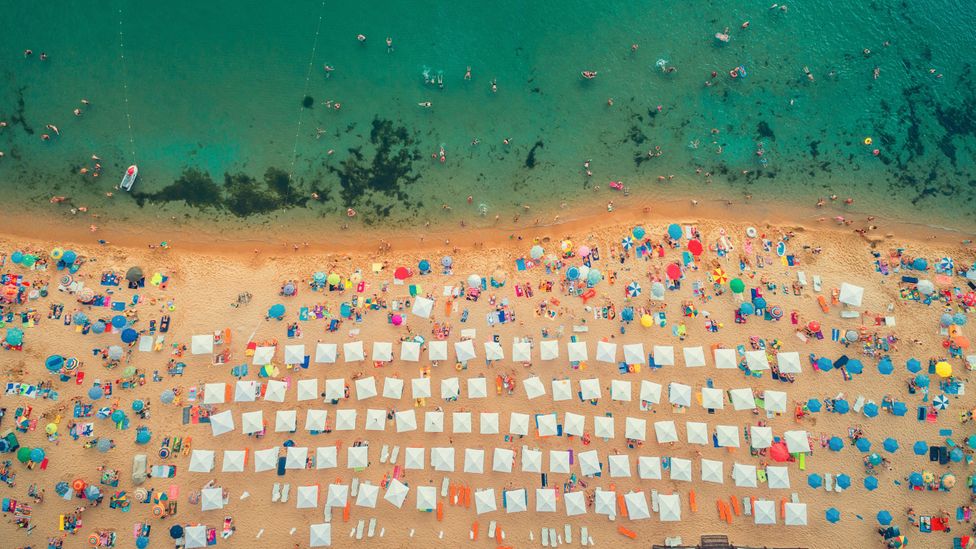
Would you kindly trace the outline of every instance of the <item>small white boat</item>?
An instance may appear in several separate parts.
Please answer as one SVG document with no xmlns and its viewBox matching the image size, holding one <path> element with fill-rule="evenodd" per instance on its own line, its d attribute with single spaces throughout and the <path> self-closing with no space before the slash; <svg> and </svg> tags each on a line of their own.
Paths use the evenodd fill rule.
<svg viewBox="0 0 976 549">
<path fill-rule="evenodd" d="M 138 173 L 138 169 L 136 165 L 131 165 L 126 171 L 125 175 L 122 180 L 120 184 L 120 189 L 127 191 L 131 190 L 132 186 L 137 178 Z"/>
</svg>

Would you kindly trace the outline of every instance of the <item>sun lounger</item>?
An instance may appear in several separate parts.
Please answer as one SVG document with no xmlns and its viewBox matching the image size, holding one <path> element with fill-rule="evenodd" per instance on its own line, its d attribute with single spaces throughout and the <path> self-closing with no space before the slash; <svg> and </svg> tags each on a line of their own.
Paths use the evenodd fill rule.
<svg viewBox="0 0 976 549">
<path fill-rule="evenodd" d="M 543 547 L 550 547 L 549 538 L 549 531 L 547 528 L 543 527 L 541 531 L 541 543 Z"/>
<path fill-rule="evenodd" d="M 362 541 L 364 532 L 365 525 L 365 521 L 362 519 L 360 519 L 357 524 L 355 531 L 355 538 Z"/>
<path fill-rule="evenodd" d="M 572 543 L 572 529 L 571 527 L 567 522 L 564 526 L 564 535 L 565 543 L 569 544 Z"/>
<path fill-rule="evenodd" d="M 447 497 L 450 484 L 450 481 L 448 477 L 443 477 L 442 481 L 440 493 L 441 497 Z"/>
<path fill-rule="evenodd" d="M 826 491 L 830 492 L 834 490 L 834 479 L 833 474 L 827 472 L 824 476 L 824 484 Z"/>
<path fill-rule="evenodd" d="M 382 464 L 386 463 L 389 457 L 389 446 L 386 444 L 384 444 L 381 450 L 380 461 L 381 465 Z"/>
<path fill-rule="evenodd" d="M 280 483 L 274 483 L 273 487 L 272 498 L 272 502 L 276 502 L 280 501 L 281 493 L 281 487 Z"/>
<path fill-rule="evenodd" d="M 864 405 L 865 401 L 865 396 L 859 395 L 854 404 L 852 408 L 855 413 L 860 413 Z"/>
<path fill-rule="evenodd" d="M 395 464 L 398 458 L 400 450 L 400 448 L 397 444 L 393 448 L 390 458 L 389 462 L 392 464 Z"/>
<path fill-rule="evenodd" d="M 814 289 L 814 291 L 818 293 L 822 291 L 822 281 L 820 276 L 818 275 L 813 275 L 812 277 Z"/>
<path fill-rule="evenodd" d="M 559 545 L 559 541 L 556 532 L 557 531 L 553 528 L 549 528 L 549 532 L 550 542 L 551 547 L 558 547 Z"/>
<path fill-rule="evenodd" d="M 360 481 L 358 477 L 353 478 L 350 490 L 351 497 L 356 497 L 358 494 L 360 483 Z"/>
<path fill-rule="evenodd" d="M 657 490 L 651 490 L 651 499 L 652 511 L 656 513 L 659 512 L 659 495 Z"/>
<path fill-rule="evenodd" d="M 372 538 L 375 533 L 376 522 L 376 518 L 374 517 L 369 519 L 367 530 L 367 538 Z"/>
<path fill-rule="evenodd" d="M 281 501 L 285 503 L 287 503 L 289 499 L 290 489 L 290 483 L 285 483 L 282 489 L 282 496 Z"/>
<path fill-rule="evenodd" d="M 797 274 L 797 279 L 800 285 L 805 287 L 806 285 L 807 287 L 807 279 L 804 271 L 798 271 Z"/>
<path fill-rule="evenodd" d="M 581 546 L 587 546 L 589 538 L 588 531 L 587 527 L 584 526 L 580 528 L 580 540 Z"/>
</svg>

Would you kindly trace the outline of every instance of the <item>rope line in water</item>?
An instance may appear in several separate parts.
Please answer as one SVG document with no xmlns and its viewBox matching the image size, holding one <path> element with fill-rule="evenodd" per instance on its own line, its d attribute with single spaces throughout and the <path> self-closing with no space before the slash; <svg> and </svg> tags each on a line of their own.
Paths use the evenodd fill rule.
<svg viewBox="0 0 976 549">
<path fill-rule="evenodd" d="M 308 91 L 310 86 L 310 81 L 314 68 L 314 61 L 322 23 L 325 1 L 321 2 L 316 30 L 310 54 L 304 89 L 302 94 L 302 98 L 308 95 Z M 295 138 L 291 163 L 289 170 L 289 180 L 293 177 L 295 165 L 297 158 L 297 148 L 301 133 L 305 108 L 300 105 Z"/>
<path fill-rule="evenodd" d="M 119 7 L 119 44 L 122 74 L 123 99 L 125 112 L 129 135 L 131 160 L 135 163 L 136 155 L 135 156 L 134 138 L 129 105 L 129 97 L 128 93 L 126 61 L 124 46 L 123 21 L 123 11 Z"/>
</svg>

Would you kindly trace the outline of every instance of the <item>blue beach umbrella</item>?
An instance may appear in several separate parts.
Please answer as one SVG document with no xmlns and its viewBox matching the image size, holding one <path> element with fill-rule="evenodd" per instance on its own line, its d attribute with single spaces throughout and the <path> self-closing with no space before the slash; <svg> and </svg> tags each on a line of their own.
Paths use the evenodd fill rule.
<svg viewBox="0 0 976 549">
<path fill-rule="evenodd" d="M 915 378 L 916 384 L 920 387 L 924 388 L 929 386 L 930 382 L 930 378 L 925 374 L 919 373 Z"/>
<path fill-rule="evenodd" d="M 127 322 L 126 318 L 121 315 L 116 315 L 111 319 L 111 323 L 114 328 L 119 329 L 126 327 Z"/>
<path fill-rule="evenodd" d="M 24 256 L 23 252 L 22 252 L 18 250 L 13 252 L 12 253 L 10 257 L 11 261 L 15 264 L 20 264 L 23 260 Z"/>
<path fill-rule="evenodd" d="M 824 371 L 830 371 L 833 367 L 833 362 L 829 358 L 825 357 L 820 357 L 817 361 L 817 366 L 819 370 Z"/>
<path fill-rule="evenodd" d="M 630 250 L 634 245 L 634 239 L 629 236 L 625 236 L 621 241 L 621 244 L 625 251 L 626 250 Z"/>
<path fill-rule="evenodd" d="M 914 487 L 917 486 L 923 486 L 924 482 L 922 474 L 918 472 L 914 472 L 910 474 L 908 480 L 909 484 Z"/>
<path fill-rule="evenodd" d="M 595 285 L 600 282 L 603 278 L 602 273 L 597 269 L 593 269 L 591 268 L 587 274 L 587 284 L 591 286 Z"/>
<path fill-rule="evenodd" d="M 45 451 L 40 448 L 33 448 L 30 452 L 30 461 L 37 463 L 39 463 L 43 461 L 45 457 Z"/>
<path fill-rule="evenodd" d="M 940 394 L 933 399 L 933 405 L 936 409 L 943 410 L 947 409 L 949 405 L 949 400 L 946 394 Z"/>
<path fill-rule="evenodd" d="M 146 536 L 137 536 L 135 543 L 137 549 L 146 549 L 149 544 L 149 538 Z"/>
<path fill-rule="evenodd" d="M 928 263 L 926 259 L 922 258 L 916 258 L 913 262 L 913 269 L 923 271 L 928 268 Z"/>
<path fill-rule="evenodd" d="M 892 516 L 890 512 L 886 510 L 880 510 L 877 515 L 877 520 L 881 525 L 886 526 L 890 524 L 892 520 Z"/>
<path fill-rule="evenodd" d="M 850 405 L 848 401 L 844 399 L 839 399 L 834 402 L 834 411 L 839 414 L 847 414 L 850 409 Z"/>
<path fill-rule="evenodd" d="M 637 297 L 641 295 L 642 288 L 636 281 L 630 283 L 627 287 L 627 297 Z"/>
<path fill-rule="evenodd" d="M 679 224 L 673 223 L 668 226 L 667 232 L 670 238 L 677 240 L 681 238 L 682 234 L 682 230 Z"/>
<path fill-rule="evenodd" d="M 838 486 L 843 489 L 848 489 L 851 485 L 851 477 L 846 474 L 841 474 L 836 477 L 836 481 Z"/>
<path fill-rule="evenodd" d="M 75 325 L 79 325 L 84 326 L 88 321 L 88 316 L 82 311 L 76 311 L 72 316 L 72 321 Z"/>
<path fill-rule="evenodd" d="M 118 423 L 124 420 L 126 416 L 125 417 L 125 412 L 120 409 L 117 409 L 112 412 L 111 416 L 111 420 L 116 423 Z"/>
<path fill-rule="evenodd" d="M 137 431 L 135 439 L 135 443 L 142 445 L 147 444 L 151 439 L 151 432 L 147 429 L 142 428 Z"/>
<path fill-rule="evenodd" d="M 142 411 L 144 409 L 145 405 L 144 401 L 140 400 L 141 399 L 137 399 L 132 402 L 131 407 L 133 411 L 138 412 Z"/>
<path fill-rule="evenodd" d="M 634 310 L 631 306 L 623 309 L 621 314 L 622 320 L 628 322 L 633 321 L 634 317 Z"/>
<path fill-rule="evenodd" d="M 967 321 L 967 316 L 963 313 L 955 313 L 953 317 L 953 323 L 959 326 L 965 326 Z"/>
<path fill-rule="evenodd" d="M 89 389 L 88 393 L 88 397 L 92 400 L 98 400 L 104 397 L 104 391 L 100 386 L 96 385 Z"/>
<path fill-rule="evenodd" d="M 132 343 L 138 339 L 138 332 L 131 328 L 127 328 L 122 331 L 120 336 L 121 340 L 125 343 Z"/>
<path fill-rule="evenodd" d="M 175 392 L 171 389 L 165 389 L 160 395 L 160 401 L 164 404 L 171 404 L 175 399 Z"/>
<path fill-rule="evenodd" d="M 823 484 L 823 479 L 821 475 L 817 474 L 812 474 L 808 476 L 807 482 L 810 487 L 816 489 L 820 488 Z"/>
<path fill-rule="evenodd" d="M 830 450 L 835 451 L 839 451 L 843 449 L 844 445 L 843 440 L 836 436 L 830 438 L 828 445 Z"/>
<path fill-rule="evenodd" d="M 882 463 L 882 459 L 880 455 L 876 453 L 872 453 L 869 457 L 868 455 L 868 460 L 870 464 L 876 466 Z"/>
<path fill-rule="evenodd" d="M 949 459 L 953 462 L 959 462 L 963 460 L 964 455 L 962 450 L 958 447 L 954 447 L 949 453 Z"/>
<path fill-rule="evenodd" d="M 646 233 L 645 229 L 641 226 L 635 226 L 632 231 L 633 237 L 638 240 L 642 240 Z"/>
<path fill-rule="evenodd" d="M 269 318 L 281 319 L 284 315 L 286 310 L 284 304 L 275 304 L 269 308 L 268 313 Z"/>
<path fill-rule="evenodd" d="M 943 313 L 940 318 L 940 324 L 942 327 L 946 327 L 950 326 L 953 322 L 953 316 L 948 313 Z"/>
<path fill-rule="evenodd" d="M 879 362 L 878 366 L 878 370 L 880 374 L 885 375 L 890 375 L 893 371 L 893 365 L 890 358 L 885 357 Z"/>
<path fill-rule="evenodd" d="M 740 313 L 744 315 L 751 315 L 755 313 L 755 308 L 753 304 L 748 302 L 744 302 L 740 304 Z"/>
<path fill-rule="evenodd" d="M 820 400 L 813 398 L 808 400 L 807 405 L 808 410 L 812 412 L 819 412 L 822 408 L 822 404 Z"/>
<path fill-rule="evenodd" d="M 863 453 L 869 452 L 872 446 L 870 440 L 864 437 L 862 437 L 857 439 L 855 443 L 856 448 Z"/>
<path fill-rule="evenodd" d="M 182 526 L 177 524 L 172 526 L 169 531 L 171 538 L 176 539 L 182 538 L 184 534 L 184 530 Z"/>
<path fill-rule="evenodd" d="M 16 328 L 8 328 L 5 339 L 6 343 L 14 347 L 19 346 L 23 344 L 23 339 L 24 333 L 22 329 Z"/>
<path fill-rule="evenodd" d="M 845 366 L 848 372 L 854 374 L 861 374 L 863 371 L 863 365 L 861 361 L 856 359 L 851 359 Z"/>
<path fill-rule="evenodd" d="M 873 476 L 869 476 L 864 479 L 863 484 L 867 490 L 872 491 L 878 488 L 879 483 L 877 477 Z"/>
<path fill-rule="evenodd" d="M 757 297 L 757 298 L 753 300 L 753 304 L 756 309 L 765 309 L 767 305 L 767 303 L 765 299 L 761 297 Z"/>
<path fill-rule="evenodd" d="M 313 281 L 318 284 L 325 284 L 327 277 L 326 273 L 320 271 L 313 274 Z"/>
<path fill-rule="evenodd" d="M 898 401 L 893 403 L 892 407 L 892 411 L 893 415 L 900 417 L 906 415 L 907 411 L 907 406 L 904 402 Z"/>
<path fill-rule="evenodd" d="M 879 408 L 877 404 L 873 403 L 869 403 L 864 406 L 863 411 L 864 415 L 869 418 L 873 418 L 877 416 L 879 412 Z"/>
<path fill-rule="evenodd" d="M 453 260 L 451 256 L 444 256 L 441 260 L 441 265 L 446 268 L 448 268 L 452 266 L 453 262 Z"/>
<path fill-rule="evenodd" d="M 570 267 L 566 272 L 566 278 L 569 280 L 577 280 L 580 275 L 579 269 L 576 267 Z"/>
<path fill-rule="evenodd" d="M 840 511 L 835 508 L 831 507 L 825 513 L 825 517 L 828 522 L 832 523 L 836 523 L 840 520 L 841 516 Z"/>
<path fill-rule="evenodd" d="M 106 325 L 104 321 L 100 320 L 94 322 L 91 327 L 91 331 L 96 334 L 100 334 L 104 333 L 106 329 Z"/>
<path fill-rule="evenodd" d="M 967 446 L 972 449 L 976 449 L 976 434 L 972 434 L 974 435 L 969 435 L 969 437 L 967 437 L 966 442 Z"/>
<path fill-rule="evenodd" d="M 906 363 L 906 367 L 910 373 L 918 373 L 921 369 L 921 364 L 919 360 L 915 358 L 910 358 Z"/>
<path fill-rule="evenodd" d="M 883 444 L 883 448 L 888 452 L 893 453 L 897 451 L 899 447 L 898 441 L 896 439 L 889 437 L 884 440 Z"/>
<path fill-rule="evenodd" d="M 539 245 L 533 245 L 530 250 L 530 256 L 532 260 L 537 260 L 543 257 L 544 253 L 544 249 Z"/>
<path fill-rule="evenodd" d="M 104 438 L 99 438 L 96 442 L 96 448 L 98 452 L 105 453 L 112 449 L 112 442 L 110 439 L 102 437 Z"/>
<path fill-rule="evenodd" d="M 418 264 L 418 268 L 421 273 L 425 273 L 430 271 L 431 265 L 430 267 L 430 262 L 426 259 L 422 259 Z M 533 258 L 536 259 L 538 258 Z"/>
<path fill-rule="evenodd" d="M 72 250 L 66 250 L 63 254 L 61 260 L 63 262 L 67 265 L 72 265 L 77 258 L 77 253 Z"/>
<path fill-rule="evenodd" d="M 924 441 L 916 441 L 913 446 L 913 450 L 914 454 L 919 456 L 924 455 L 928 452 L 928 444 Z"/>
<path fill-rule="evenodd" d="M 51 355 L 46 359 L 45 364 L 47 370 L 53 373 L 56 373 L 60 371 L 64 365 L 65 361 L 64 357 L 60 355 Z"/>
</svg>

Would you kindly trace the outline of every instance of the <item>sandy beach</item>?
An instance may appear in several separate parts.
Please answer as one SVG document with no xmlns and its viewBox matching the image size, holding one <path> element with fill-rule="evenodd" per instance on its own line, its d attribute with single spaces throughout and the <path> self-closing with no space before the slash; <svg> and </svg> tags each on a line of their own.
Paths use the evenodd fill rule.
<svg viewBox="0 0 976 549">
<path fill-rule="evenodd" d="M 951 547 L 971 526 L 956 520 L 957 508 L 969 504 L 972 423 L 961 423 L 974 401 L 965 393 L 974 351 L 943 344 L 968 344 L 973 250 L 960 246 L 957 234 L 934 239 L 918 232 L 890 229 L 893 236 L 862 237 L 849 227 L 718 222 L 692 209 L 663 220 L 637 206 L 568 224 L 390 239 L 386 251 L 363 239 L 340 248 L 320 237 L 305 246 L 290 239 L 210 249 L 203 243 L 170 238 L 167 248 L 146 249 L 144 235 L 111 237 L 104 247 L 11 235 L 0 239 L 6 282 L 25 287 L 24 303 L 5 303 L 3 311 L 10 330 L 23 330 L 23 347 L 1 351 L 6 388 L 2 432 L 13 430 L 21 446 L 44 449 L 47 463 L 29 468 L 8 453 L 17 485 L 0 487 L 3 496 L 31 506 L 29 531 L 15 526 L 8 512 L 2 527 L 12 547 L 36 546 L 65 535 L 64 547 L 86 547 L 89 534 L 114 529 L 119 547 L 134 547 L 133 524 L 148 523 L 148 547 L 172 547 L 171 526 L 201 524 L 217 529 L 216 546 L 309 547 L 309 525 L 322 523 L 328 485 L 380 485 L 397 471 L 411 489 L 399 510 L 384 499 L 381 486 L 375 509 L 356 505 L 331 510 L 332 546 L 404 547 L 412 543 L 438 547 L 485 546 L 491 520 L 505 535 L 498 546 L 529 547 L 541 543 L 540 527 L 553 528 L 563 543 L 576 546 L 584 526 L 595 545 L 625 544 L 636 548 L 678 537 L 691 546 L 704 534 L 723 534 L 739 545 L 772 547 L 882 547 L 877 512 L 890 510 L 894 524 L 917 547 Z M 572 492 L 642 492 L 651 518 L 636 521 L 618 508 L 614 520 L 594 512 L 567 517 L 564 499 Z M 337 468 L 254 472 L 255 452 L 285 445 L 309 450 L 339 445 Z M 226 383 L 229 396 L 238 380 L 286 382 L 283 401 L 203 403 L 207 384 Z M 767 449 L 752 449 L 744 434 L 768 425 L 778 441 L 788 431 L 808 431 L 812 451 L 803 457 L 804 471 L 794 456 L 781 463 Z M 584 436 L 539 436 L 534 419 L 526 436 L 509 434 L 511 414 L 555 414 L 561 431 L 568 413 L 584 416 Z M 720 502 L 745 498 L 774 502 L 775 525 L 757 525 L 752 515 L 720 518 Z M 459 505 L 440 495 L 446 477 L 452 486 L 494 490 L 498 510 L 477 515 L 475 503 Z M 55 487 L 79 479 L 98 485 L 104 469 L 118 471 L 119 486 L 101 485 L 104 502 L 58 497 Z M 356 411 L 354 430 L 313 434 L 303 428 L 307 410 L 326 410 L 330 427 L 339 411 Z M 761 350 L 774 368 L 781 353 L 799 353 L 800 372 L 775 381 L 771 371 L 745 364 L 743 352 Z M 159 458 L 161 441 L 179 437 L 190 450 L 214 450 L 213 472 L 189 472 L 191 451 Z M 536 512 L 536 489 L 541 488 L 540 472 L 523 472 L 523 461 L 541 451 L 541 472 L 558 495 L 555 512 Z M 134 501 L 137 487 L 158 494 L 177 486 L 175 515 L 154 518 L 154 504 Z M 176 466 L 174 477 L 132 482 L 133 454 L 147 454 L 149 466 Z M 932 462 L 912 451 L 918 440 L 930 447 L 963 448 L 963 461 Z M 952 490 L 909 489 L 912 472 L 931 472 L 936 486 L 947 472 L 959 480 Z M 652 495 L 677 494 L 680 521 L 665 522 L 652 510 Z M 75 403 L 122 411 L 126 416 L 122 430 L 110 419 L 75 417 Z M 201 511 L 199 492 L 211 480 L 227 494 L 223 510 Z M 73 249 L 81 259 L 66 288 L 52 248 Z M 434 486 L 443 514 L 416 510 L 417 487 Z M 566 274 L 587 262 L 603 276 L 570 291 Z M 259 438 L 242 433 L 243 413 L 262 411 L 268 432 Z M 783 500 L 806 504 L 807 526 L 784 525 Z M 502 506 L 502 491 L 526 489 L 528 510 L 508 513 Z M 666 458 L 662 479 L 639 479 L 639 458 Z M 810 487 L 811 474 L 834 479 L 845 473 L 851 482 L 841 493 Z M 757 408 L 735 411 L 726 390 L 748 389 L 755 393 Z M 213 437 L 212 424 L 197 417 L 230 411 L 235 428 Z M 347 469 L 347 448 L 368 442 L 368 468 Z M 453 472 L 433 471 L 432 448 L 454 448 Z M 83 524 L 73 536 L 59 531 L 59 516 L 81 507 Z M 344 379 L 349 398 L 323 402 L 326 379 Z M 739 448 L 717 447 L 711 440 L 717 426 L 733 427 Z M 299 486 L 319 485 L 316 508 L 296 509 Z M 512 473 L 492 472 L 495 448 L 514 451 Z M 484 450 L 484 474 L 465 473 L 466 449 Z M 859 360 L 861 374 L 852 365 L 818 372 L 812 362 L 819 358 Z M 570 473 L 552 472 L 551 451 L 574 451 Z M 733 467 L 759 467 L 757 487 L 738 486 Z M 424 338 L 419 362 L 401 359 L 401 341 Z M 247 451 L 244 472 L 224 472 L 226 451 Z M 619 367 L 625 346 L 643 344 L 642 365 Z M 597 451 L 601 476 L 583 475 L 580 452 Z M 193 355 L 192 337 L 219 334 L 214 351 Z M 789 487 L 771 488 L 764 467 L 786 467 Z M 34 253 L 47 262 L 45 270 L 13 263 L 13 252 Z M 718 370 L 715 348 L 731 349 L 744 364 Z M 303 345 L 309 366 L 285 364 L 285 346 Z M 377 519 L 375 536 L 358 541 L 349 537 L 361 520 Z M 932 386 L 908 391 L 917 376 L 905 368 L 916 357 Z M 333 364 L 315 362 L 318 343 L 337 344 L 338 358 Z M 411 395 L 413 380 L 429 377 L 432 396 L 418 403 Z M 44 364 L 51 355 L 78 359 L 70 370 L 48 372 Z M 646 441 L 627 440 L 628 417 L 646 422 Z M 296 432 L 275 432 L 280 411 L 296 411 Z M 425 448 L 423 469 L 403 469 L 408 448 Z M 476 357 L 457 365 L 454 343 L 470 338 Z M 916 524 L 946 512 L 946 531 L 921 532 Z M 859 306 L 839 302 L 844 283 L 864 289 Z M 658 442 L 655 423 L 674 421 L 677 442 Z M 417 429 L 400 433 L 393 412 L 415 412 Z M 392 342 L 392 361 L 373 364 L 374 342 Z M 481 413 L 498 413 L 499 434 L 480 434 Z M 649 367 L 647 354 L 673 349 L 675 364 Z M 531 361 L 512 361 L 515 339 L 531 341 Z M 662 386 L 659 403 L 641 402 L 642 381 Z M 107 307 L 79 303 L 82 285 L 111 302 Z M 363 342 L 364 361 L 345 362 L 344 343 Z M 268 368 L 254 363 L 254 348 L 276 344 Z M 428 360 L 430 341 L 448 342 L 448 360 Z M 317 380 L 318 397 L 298 401 L 299 381 Z M 486 377 L 486 398 L 469 398 L 468 379 Z M 401 399 L 385 398 L 386 377 L 405 382 Z M 586 343 L 586 359 L 570 362 L 568 354 L 572 338 Z M 850 413 L 813 412 L 811 398 L 830 407 L 849 402 Z M 613 417 L 613 437 L 597 437 L 595 418 Z M 340 277 L 341 292 L 316 284 L 315 272 Z M 443 380 L 458 379 L 459 399 L 440 399 Z M 554 380 L 570 380 L 570 399 L 553 401 Z M 145 274 L 144 286 L 127 287 L 125 275 L 135 265 Z M 90 391 L 96 381 L 113 384 L 112 393 L 92 402 Z M 472 433 L 456 432 L 456 413 L 471 412 Z M 929 365 L 945 360 L 952 366 L 952 378 L 929 374 Z M 125 325 L 100 334 L 93 327 L 121 314 Z M 486 363 L 486 342 L 498 342 L 505 358 Z M 109 507 L 115 491 L 127 491 L 128 512 Z M 485 279 L 477 300 L 467 298 L 471 274 Z M 595 378 L 600 397 L 592 402 L 576 395 Z M 702 348 L 705 366 L 687 367 L 688 349 Z M 541 360 L 542 341 L 556 341 L 560 356 Z M 361 400 L 359 382 L 374 378 L 377 395 Z M 429 319 L 414 313 L 418 299 L 434 300 Z M 291 486 L 288 502 L 272 501 L 275 484 Z M 366 430 L 368 410 L 378 410 L 382 430 Z M 763 392 L 786 392 L 780 413 L 768 410 L 774 397 Z M 669 399 L 690 388 L 690 406 L 673 406 Z M 717 393 L 723 409 L 706 410 L 700 400 Z M 722 470 L 709 481 L 703 480 L 702 459 Z M 115 441 L 109 451 L 84 446 L 103 438 Z M 672 480 L 689 459 L 691 481 Z M 887 401 L 907 405 L 906 416 L 891 414 Z M 382 457 L 382 449 L 400 447 L 396 464 Z M 142 427 L 152 433 L 148 444 L 136 444 L 136 433 Z M 14 411 L 30 406 L 24 433 Z M 630 476 L 610 475 L 610 455 Z M 443 411 L 443 432 L 424 432 Z M 285 307 L 282 320 L 266 318 L 273 305 Z M 870 474 L 864 463 L 875 453 L 883 460 Z M 941 258 L 954 258 L 954 268 L 937 274 Z M 136 399 L 149 406 L 144 419 L 131 408 Z M 527 398 L 537 376 L 545 395 Z M 704 429 L 704 443 L 689 442 L 690 431 Z M 33 503 L 27 488 L 44 490 L 43 502 Z M 225 517 L 232 517 L 234 533 L 221 537 Z M 122 359 L 110 360 L 108 347 L 122 345 Z M 47 297 L 29 298 L 30 288 L 47 287 Z M 880 374 L 879 363 L 889 356 L 893 372 Z M 912 280 L 934 282 L 934 297 Z M 119 285 L 102 284 L 104 273 L 115 273 Z M 135 330 L 131 345 L 121 342 L 121 331 Z M 496 393 L 499 375 L 515 384 Z M 746 289 L 737 294 L 728 282 L 740 278 Z M 232 368 L 248 364 L 249 374 L 235 377 Z M 543 259 L 532 261 L 532 246 L 542 246 Z M 882 448 L 888 437 L 899 443 L 896 452 Z M 671 221 L 679 222 L 677 238 L 667 237 Z M 566 523 L 572 527 L 572 544 L 562 540 Z M 961 321 L 939 326 L 944 312 Z M 397 281 L 397 267 L 407 267 L 410 277 Z M 856 438 L 870 440 L 870 451 L 855 446 Z M 635 532 L 636 541 L 618 533 L 618 526 Z M 429 260 L 431 274 L 420 274 L 418 264 Z M 935 398 L 945 394 L 946 409 L 936 409 Z M 828 509 L 837 509 L 839 521 L 827 522 Z M 164 404 L 161 395 L 175 391 L 174 403 Z M 656 299 L 655 282 L 670 286 Z M 450 270 L 442 268 L 442 256 L 453 258 Z M 877 489 L 865 488 L 869 475 L 877 480 Z M 468 541 L 477 520 L 478 541 Z M 634 234 L 638 218 L 647 234 Z M 58 399 L 39 398 L 49 388 Z M 828 447 L 836 435 L 843 449 Z M 873 402 L 876 418 L 864 413 Z"/>
</svg>

